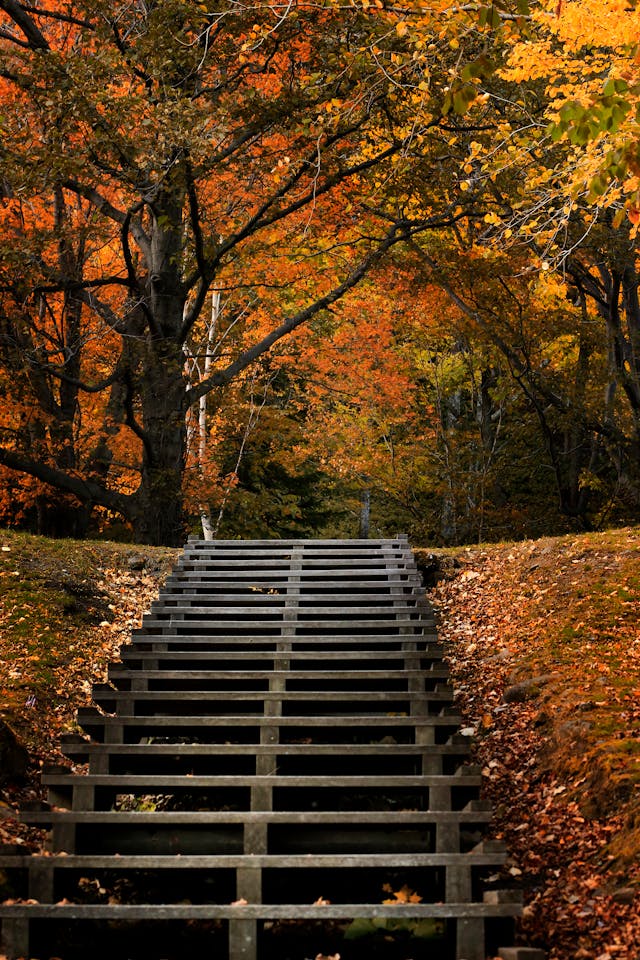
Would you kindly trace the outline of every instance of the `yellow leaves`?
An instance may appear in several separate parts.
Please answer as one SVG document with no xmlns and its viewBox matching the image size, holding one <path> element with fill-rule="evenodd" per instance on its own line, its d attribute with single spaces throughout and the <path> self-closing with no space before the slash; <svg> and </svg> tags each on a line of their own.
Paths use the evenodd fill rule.
<svg viewBox="0 0 640 960">
<path fill-rule="evenodd" d="M 619 181 L 623 183 L 636 153 L 639 136 L 640 74 L 637 54 L 640 31 L 640 8 L 623 0 L 576 0 L 559 5 L 556 0 L 547 0 L 533 9 L 532 18 L 536 26 L 535 39 L 528 35 L 511 39 L 507 66 L 501 70 L 501 76 L 509 81 L 525 85 L 536 80 L 546 80 L 546 116 L 551 135 L 569 151 L 569 142 L 580 148 L 564 166 L 560 187 L 567 195 L 585 198 L 596 207 L 617 206 Z"/>
<path fill-rule="evenodd" d="M 401 21 L 396 24 L 396 33 L 398 37 L 405 37 L 408 33 L 408 25 L 406 21 Z"/>
<path fill-rule="evenodd" d="M 561 16 L 549 25 L 565 46 L 574 51 L 582 50 L 588 43 L 599 47 L 607 46 L 615 50 L 624 47 L 636 47 L 640 23 L 640 13 L 636 7 L 623 0 L 576 0 L 572 3 L 564 5 Z"/>
</svg>

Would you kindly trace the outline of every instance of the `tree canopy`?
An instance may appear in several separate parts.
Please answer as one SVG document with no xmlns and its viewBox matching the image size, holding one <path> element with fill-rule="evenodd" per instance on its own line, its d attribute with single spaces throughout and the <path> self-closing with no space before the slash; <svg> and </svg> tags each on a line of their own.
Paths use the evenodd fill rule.
<svg viewBox="0 0 640 960">
<path fill-rule="evenodd" d="M 636 4 L 607 0 L 605 21 L 592 0 L 449 4 L 337 2 L 247 5 L 237 2 L 0 0 L 1 189 L 0 290 L 0 514 L 53 533 L 83 532 L 97 512 L 105 524 L 121 517 L 147 543 L 179 543 L 195 521 L 209 532 L 279 512 L 338 519 L 362 490 L 374 490 L 384 519 L 445 541 L 491 535 L 512 524 L 529 533 L 544 525 L 544 500 L 557 502 L 557 521 L 590 525 L 627 513 L 640 501 L 640 313 L 637 292 L 638 157 L 637 25 Z M 520 467 L 532 449 L 545 477 Z"/>
</svg>

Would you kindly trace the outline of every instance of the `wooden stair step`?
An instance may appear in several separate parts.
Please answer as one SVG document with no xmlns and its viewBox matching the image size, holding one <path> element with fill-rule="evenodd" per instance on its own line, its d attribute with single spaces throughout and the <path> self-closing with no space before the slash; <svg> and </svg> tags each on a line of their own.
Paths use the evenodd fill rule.
<svg viewBox="0 0 640 960">
<path fill-rule="evenodd" d="M 259 602 L 267 597 L 276 600 L 292 598 L 291 587 L 288 583 L 275 589 L 266 581 L 263 588 L 260 584 L 238 585 L 235 589 L 227 582 L 203 584 L 200 579 L 186 580 L 178 580 L 171 578 L 166 581 L 160 591 L 159 598 L 163 601 L 173 601 L 179 598 L 186 602 L 196 601 L 205 597 L 214 601 L 232 603 L 240 599 L 244 601 Z M 399 601 L 415 600 L 421 603 L 425 603 L 421 590 L 417 587 L 408 587 L 406 583 L 372 584 L 368 591 L 361 582 L 354 582 L 351 586 L 330 584 L 326 586 L 321 583 L 306 584 L 303 594 L 299 591 L 297 583 L 293 595 L 308 602 L 323 602 L 338 598 L 353 603 L 365 603 L 374 599 L 379 603 L 384 602 L 393 603 Z"/>
<path fill-rule="evenodd" d="M 319 906 L 303 904 L 248 904 L 240 906 L 229 904 L 43 904 L 22 904 L 0 905 L 0 917 L 13 917 L 30 916 L 35 918 L 66 917 L 73 919 L 145 919 L 158 920 L 178 918 L 193 919 L 293 919 L 306 920 L 351 919 L 356 917 L 398 919 L 492 917 L 518 916 L 522 911 L 521 903 L 512 900 L 500 903 L 431 903 L 385 905 L 378 903 L 356 903 L 330 904 Z"/>
<path fill-rule="evenodd" d="M 325 854 L 304 855 L 172 855 L 93 855 L 57 854 L 46 856 L 31 855 L 13 856 L 0 855 L 0 868 L 43 868 L 55 870 L 156 870 L 227 869 L 250 870 L 294 869 L 298 870 L 325 869 L 402 868 L 499 866 L 506 861 L 507 855 L 504 851 L 457 853 L 386 854 L 329 855 Z"/>
<path fill-rule="evenodd" d="M 148 616 L 143 619 L 143 627 L 138 629 L 137 634 L 141 635 L 146 630 L 162 630 L 172 626 L 176 635 L 184 632 L 199 633 L 208 632 L 209 635 L 225 635 L 229 631 L 240 631 L 253 630 L 270 631 L 272 635 L 281 635 L 283 624 L 281 620 L 246 620 L 238 619 L 221 621 L 217 616 L 215 622 L 205 619 L 187 619 L 181 620 L 176 617 L 166 620 L 153 616 Z M 410 630 L 412 635 L 419 636 L 423 635 L 423 628 L 420 619 L 403 619 L 387 620 L 382 625 L 379 619 L 362 619 L 351 621 L 336 617 L 336 620 L 318 619 L 302 621 L 292 621 L 288 626 L 295 636 L 301 637 L 313 631 L 317 636 L 319 631 L 325 631 L 328 626 L 357 634 L 380 627 L 382 635 L 391 636 L 390 625 L 398 633 Z"/>
<path fill-rule="evenodd" d="M 42 810 L 21 812 L 20 820 L 26 823 L 50 824 L 54 822 L 81 824 L 114 825 L 158 824 L 163 825 L 214 824 L 319 825 L 353 825 L 381 824 L 388 827 L 393 827 L 417 824 L 425 825 L 440 824 L 473 824 L 490 822 L 492 813 L 488 805 L 485 809 L 473 810 L 466 807 L 460 810 L 446 811 L 435 810 L 425 811 L 321 811 L 184 811 L 180 810 L 128 811 L 82 811 Z"/>
<path fill-rule="evenodd" d="M 461 718 L 457 712 L 420 716 L 391 714 L 383 716 L 334 715 L 331 719 L 331 729 L 366 727 L 373 729 L 378 726 L 391 727 L 436 727 L 440 726 L 450 728 L 460 726 Z M 326 716 L 290 715 L 286 716 L 227 714 L 216 714 L 210 716 L 198 717 L 195 726 L 202 728 L 233 725 L 239 727 L 243 726 L 294 727 L 298 726 L 327 728 Z M 194 717 L 186 715 L 143 717 L 120 715 L 116 717 L 102 713 L 94 707 L 86 707 L 78 709 L 78 720 L 83 723 L 116 723 L 122 725 L 146 725 L 153 724 L 170 726 L 178 729 L 183 726 L 194 727 Z"/>
<path fill-rule="evenodd" d="M 242 597 L 235 602 L 226 603 L 210 597 L 210 602 L 202 604 L 203 597 L 193 597 L 193 603 L 182 602 L 184 598 L 161 597 L 152 603 L 152 609 L 156 614 L 164 610 L 168 613 L 188 613 L 208 615 L 214 611 L 216 615 L 246 613 L 255 616 L 262 613 L 281 612 L 285 609 L 288 597 L 281 595 L 270 597 L 261 595 L 253 600 Z M 315 605 L 316 601 L 305 602 L 305 598 L 295 597 L 295 609 L 298 614 L 343 614 L 351 616 L 366 614 L 370 617 L 387 619 L 392 615 L 397 618 L 402 614 L 417 618 L 421 612 L 418 602 L 405 597 L 395 602 L 370 604 L 350 605 L 343 602 L 337 603 L 334 597 L 325 604 Z"/>
<path fill-rule="evenodd" d="M 63 742 L 61 746 L 65 756 L 77 758 L 95 755 L 124 756 L 170 756 L 177 753 L 182 757 L 230 756 L 321 757 L 344 757 L 371 756 L 380 758 L 401 756 L 420 757 L 426 752 L 432 755 L 449 755 L 462 756 L 470 748 L 462 744 L 405 744 L 399 743 L 345 744 L 267 744 L 251 743 L 229 744 L 188 743 L 164 744 L 155 743 L 139 744 L 104 744 L 82 741 L 74 743 Z"/>
<path fill-rule="evenodd" d="M 469 739 L 461 736 L 433 615 L 405 535 L 375 540 L 190 541 L 157 599 L 108 672 L 110 683 L 94 685 L 94 707 L 80 709 L 77 721 L 92 738 L 64 737 L 61 750 L 76 762 L 89 763 L 89 774 L 55 767 L 42 775 L 51 801 L 23 814 L 23 820 L 50 830 L 48 856 L 0 855 L 0 869 L 18 891 L 14 902 L 0 906 L 2 934 L 9 957 L 30 956 L 30 935 L 41 946 L 50 941 L 47 924 L 106 921 L 99 936 L 115 936 L 128 920 L 153 925 L 164 922 L 228 921 L 215 931 L 228 931 L 228 960 L 263 960 L 261 951 L 275 945 L 258 937 L 259 922 L 373 919 L 442 920 L 438 960 L 485 960 L 485 925 L 515 917 L 522 909 L 511 891 L 498 891 L 488 879 L 506 860 L 503 845 L 479 841 L 490 818 L 490 805 L 478 798 L 482 780 L 478 767 L 461 763 L 469 754 Z M 136 903 L 86 903 L 81 882 L 102 884 L 104 877 L 118 876 L 135 890 Z M 409 882 L 425 898 L 421 903 L 382 904 L 390 877 L 394 890 Z M 313 903 L 325 885 L 332 887 L 329 904 Z"/>
<path fill-rule="evenodd" d="M 396 572 L 404 573 L 408 567 L 396 558 L 391 558 L 391 564 L 386 559 L 372 552 L 371 554 L 357 554 L 351 555 L 339 554 L 329 557 L 309 554 L 299 560 L 305 567 L 292 572 L 318 576 L 318 570 L 330 578 L 341 570 L 370 572 L 377 569 L 388 577 Z M 278 555 L 264 559 L 255 554 L 220 555 L 208 554 L 204 552 L 186 554 L 179 567 L 183 570 L 207 567 L 229 570 L 244 570 L 262 569 L 272 572 L 291 569 L 291 558 Z"/>
<path fill-rule="evenodd" d="M 161 793 L 164 786 L 167 791 L 175 787 L 195 789 L 211 787 L 270 787 L 274 788 L 311 787 L 318 790 L 326 789 L 371 787 L 375 789 L 417 787 L 479 787 L 483 780 L 475 770 L 461 768 L 463 772 L 450 775 L 428 774 L 397 776 L 342 776 L 338 777 L 310 776 L 290 776 L 258 775 L 236 776 L 210 774 L 194 776 L 165 776 L 125 774 L 84 774 L 80 776 L 73 773 L 44 774 L 42 780 L 44 786 L 89 786 L 117 788 L 122 787 L 121 793 L 125 793 L 130 789 L 145 790 L 149 793 Z"/>
<path fill-rule="evenodd" d="M 270 574 L 256 570 L 256 576 L 240 577 L 236 571 L 225 571 L 212 564 L 210 570 L 180 570 L 173 573 L 165 582 L 159 594 L 171 593 L 174 588 L 211 592 L 234 590 L 244 592 L 280 590 L 285 595 L 291 587 L 305 595 L 325 595 L 330 592 L 351 592 L 377 596 L 411 596 L 422 591 L 420 576 L 403 570 L 403 580 L 388 578 L 386 570 L 375 576 L 369 572 L 355 579 L 341 577 L 337 580 L 325 580 L 317 576 L 305 575 L 306 571 L 300 571 L 300 575 L 290 579 L 286 569 Z"/>
<path fill-rule="evenodd" d="M 100 704 L 106 701 L 113 703 L 135 700 L 136 703 L 152 703 L 158 701 L 227 701 L 231 692 L 235 702 L 264 700 L 269 701 L 307 701 L 332 702 L 336 700 L 342 701 L 347 697 L 354 702 L 374 702 L 385 703 L 406 700 L 408 696 L 419 702 L 452 702 L 452 692 L 448 689 L 410 693 L 406 691 L 368 691 L 351 690 L 329 691 L 325 690 L 309 691 L 284 690 L 278 691 L 233 690 L 229 691 L 201 690 L 171 691 L 120 691 L 110 688 L 102 689 L 102 685 L 94 685 L 93 699 Z"/>
<path fill-rule="evenodd" d="M 397 670 L 408 659 L 415 659 L 419 657 L 422 662 L 430 664 L 424 670 L 440 669 L 433 664 L 441 664 L 444 653 L 431 651 L 371 651 L 367 650 L 337 651 L 332 650 L 319 652 L 311 650 L 283 649 L 274 651 L 261 649 L 253 650 L 147 650 L 131 644 L 121 648 L 120 657 L 126 667 L 128 660 L 148 661 L 167 660 L 180 664 L 196 661 L 208 662 L 213 665 L 217 662 L 238 664 L 238 669 L 247 661 L 259 661 L 269 664 L 285 657 L 291 662 L 300 663 L 303 667 L 308 660 L 331 664 L 333 661 L 356 664 L 362 661 L 368 662 L 373 659 L 377 663 L 398 664 Z M 111 665 L 112 670 L 121 665 L 117 663 Z M 332 665 L 326 669 L 333 669 Z"/>
<path fill-rule="evenodd" d="M 411 669 L 358 669 L 322 670 L 284 669 L 258 670 L 227 669 L 223 670 L 183 669 L 127 669 L 116 664 L 109 667 L 108 674 L 110 681 L 139 680 L 232 680 L 273 680 L 294 681 L 301 680 L 324 681 L 399 680 L 443 680 L 447 678 L 447 669 L 437 668 L 427 670 Z M 280 656 L 286 660 L 286 653 Z"/>
<path fill-rule="evenodd" d="M 388 648 L 395 650 L 407 649 L 407 644 L 414 644 L 427 653 L 434 645 L 435 630 L 424 629 L 420 634 L 384 633 L 377 635 L 354 635 L 320 634 L 313 636 L 286 636 L 280 631 L 269 636 L 253 634 L 246 634 L 242 636 L 206 636 L 191 634 L 187 630 L 173 636 L 169 633 L 155 633 L 137 628 L 133 633 L 133 645 L 138 648 L 152 644 L 166 645 L 180 649 L 202 649 L 211 648 L 215 651 L 224 648 L 238 647 L 251 650 L 259 647 L 277 649 L 277 644 L 286 642 L 293 649 L 304 649 L 311 652 L 333 647 L 342 648 L 349 647 L 356 651 L 371 651 Z"/>
</svg>

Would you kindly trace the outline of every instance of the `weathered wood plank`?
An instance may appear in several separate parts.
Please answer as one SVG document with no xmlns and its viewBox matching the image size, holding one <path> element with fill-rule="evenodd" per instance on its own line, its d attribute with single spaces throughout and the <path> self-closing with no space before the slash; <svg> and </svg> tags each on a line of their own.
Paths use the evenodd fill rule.
<svg viewBox="0 0 640 960">
<path fill-rule="evenodd" d="M 468 753 L 468 741 L 451 737 L 461 720 L 453 709 L 433 616 L 404 534 L 387 540 L 190 541 L 159 597 L 108 674 L 115 685 L 95 686 L 95 701 L 117 714 L 108 717 L 94 708 L 79 710 L 78 719 L 96 742 L 69 740 L 62 747 L 69 757 L 91 762 L 89 775 L 53 772 L 42 777 L 53 801 L 74 809 L 33 810 L 23 820 L 52 828 L 53 857 L 0 857 L 0 867 L 29 874 L 29 895 L 42 902 L 54 898 L 54 879 L 117 870 L 130 879 L 158 870 L 168 879 L 228 875 L 246 906 L 204 902 L 114 904 L 20 903 L 0 906 L 0 917 L 10 956 L 28 955 L 30 920 L 229 920 L 229 960 L 258 960 L 258 923 L 263 920 L 323 920 L 365 917 L 439 918 L 455 924 L 457 945 L 449 960 L 481 960 L 485 919 L 514 917 L 521 909 L 513 900 L 477 901 L 477 871 L 504 863 L 504 849 L 487 845 L 469 849 L 490 817 L 488 806 L 477 799 L 482 777 L 474 766 L 453 768 Z M 357 871 L 419 870 L 430 877 L 433 902 L 387 906 L 380 903 L 262 904 L 283 887 L 322 869 L 341 876 Z M 120 794 L 171 794 L 190 809 L 147 811 L 109 809 Z M 428 809 L 396 811 L 388 806 L 393 801 Z M 323 805 L 346 803 L 355 809 L 316 809 Z M 121 857 L 107 853 L 127 837 Z M 234 809 L 201 810 L 203 802 Z M 349 880 L 336 897 L 348 899 Z M 154 738 L 188 741 L 153 743 Z M 386 809 L 367 809 L 370 800 Z"/>
</svg>

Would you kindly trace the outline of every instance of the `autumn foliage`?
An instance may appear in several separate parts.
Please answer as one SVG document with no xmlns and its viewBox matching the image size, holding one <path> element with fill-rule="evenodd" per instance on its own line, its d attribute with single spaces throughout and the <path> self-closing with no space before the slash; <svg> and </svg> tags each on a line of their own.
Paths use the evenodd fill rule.
<svg viewBox="0 0 640 960">
<path fill-rule="evenodd" d="M 230 533 L 355 532 L 361 495 L 371 496 L 373 528 L 447 543 L 596 526 L 633 519 L 640 503 L 640 310 L 637 293 L 638 143 L 637 12 L 636 4 L 510 0 L 478 5 L 356 3 L 292 4 L 285 10 L 237 4 L 76 1 L 25 4 L 0 2 L 2 137 L 0 280 L 0 518 L 53 534 L 105 529 L 149 542 L 178 543 L 193 528 Z"/>
</svg>

